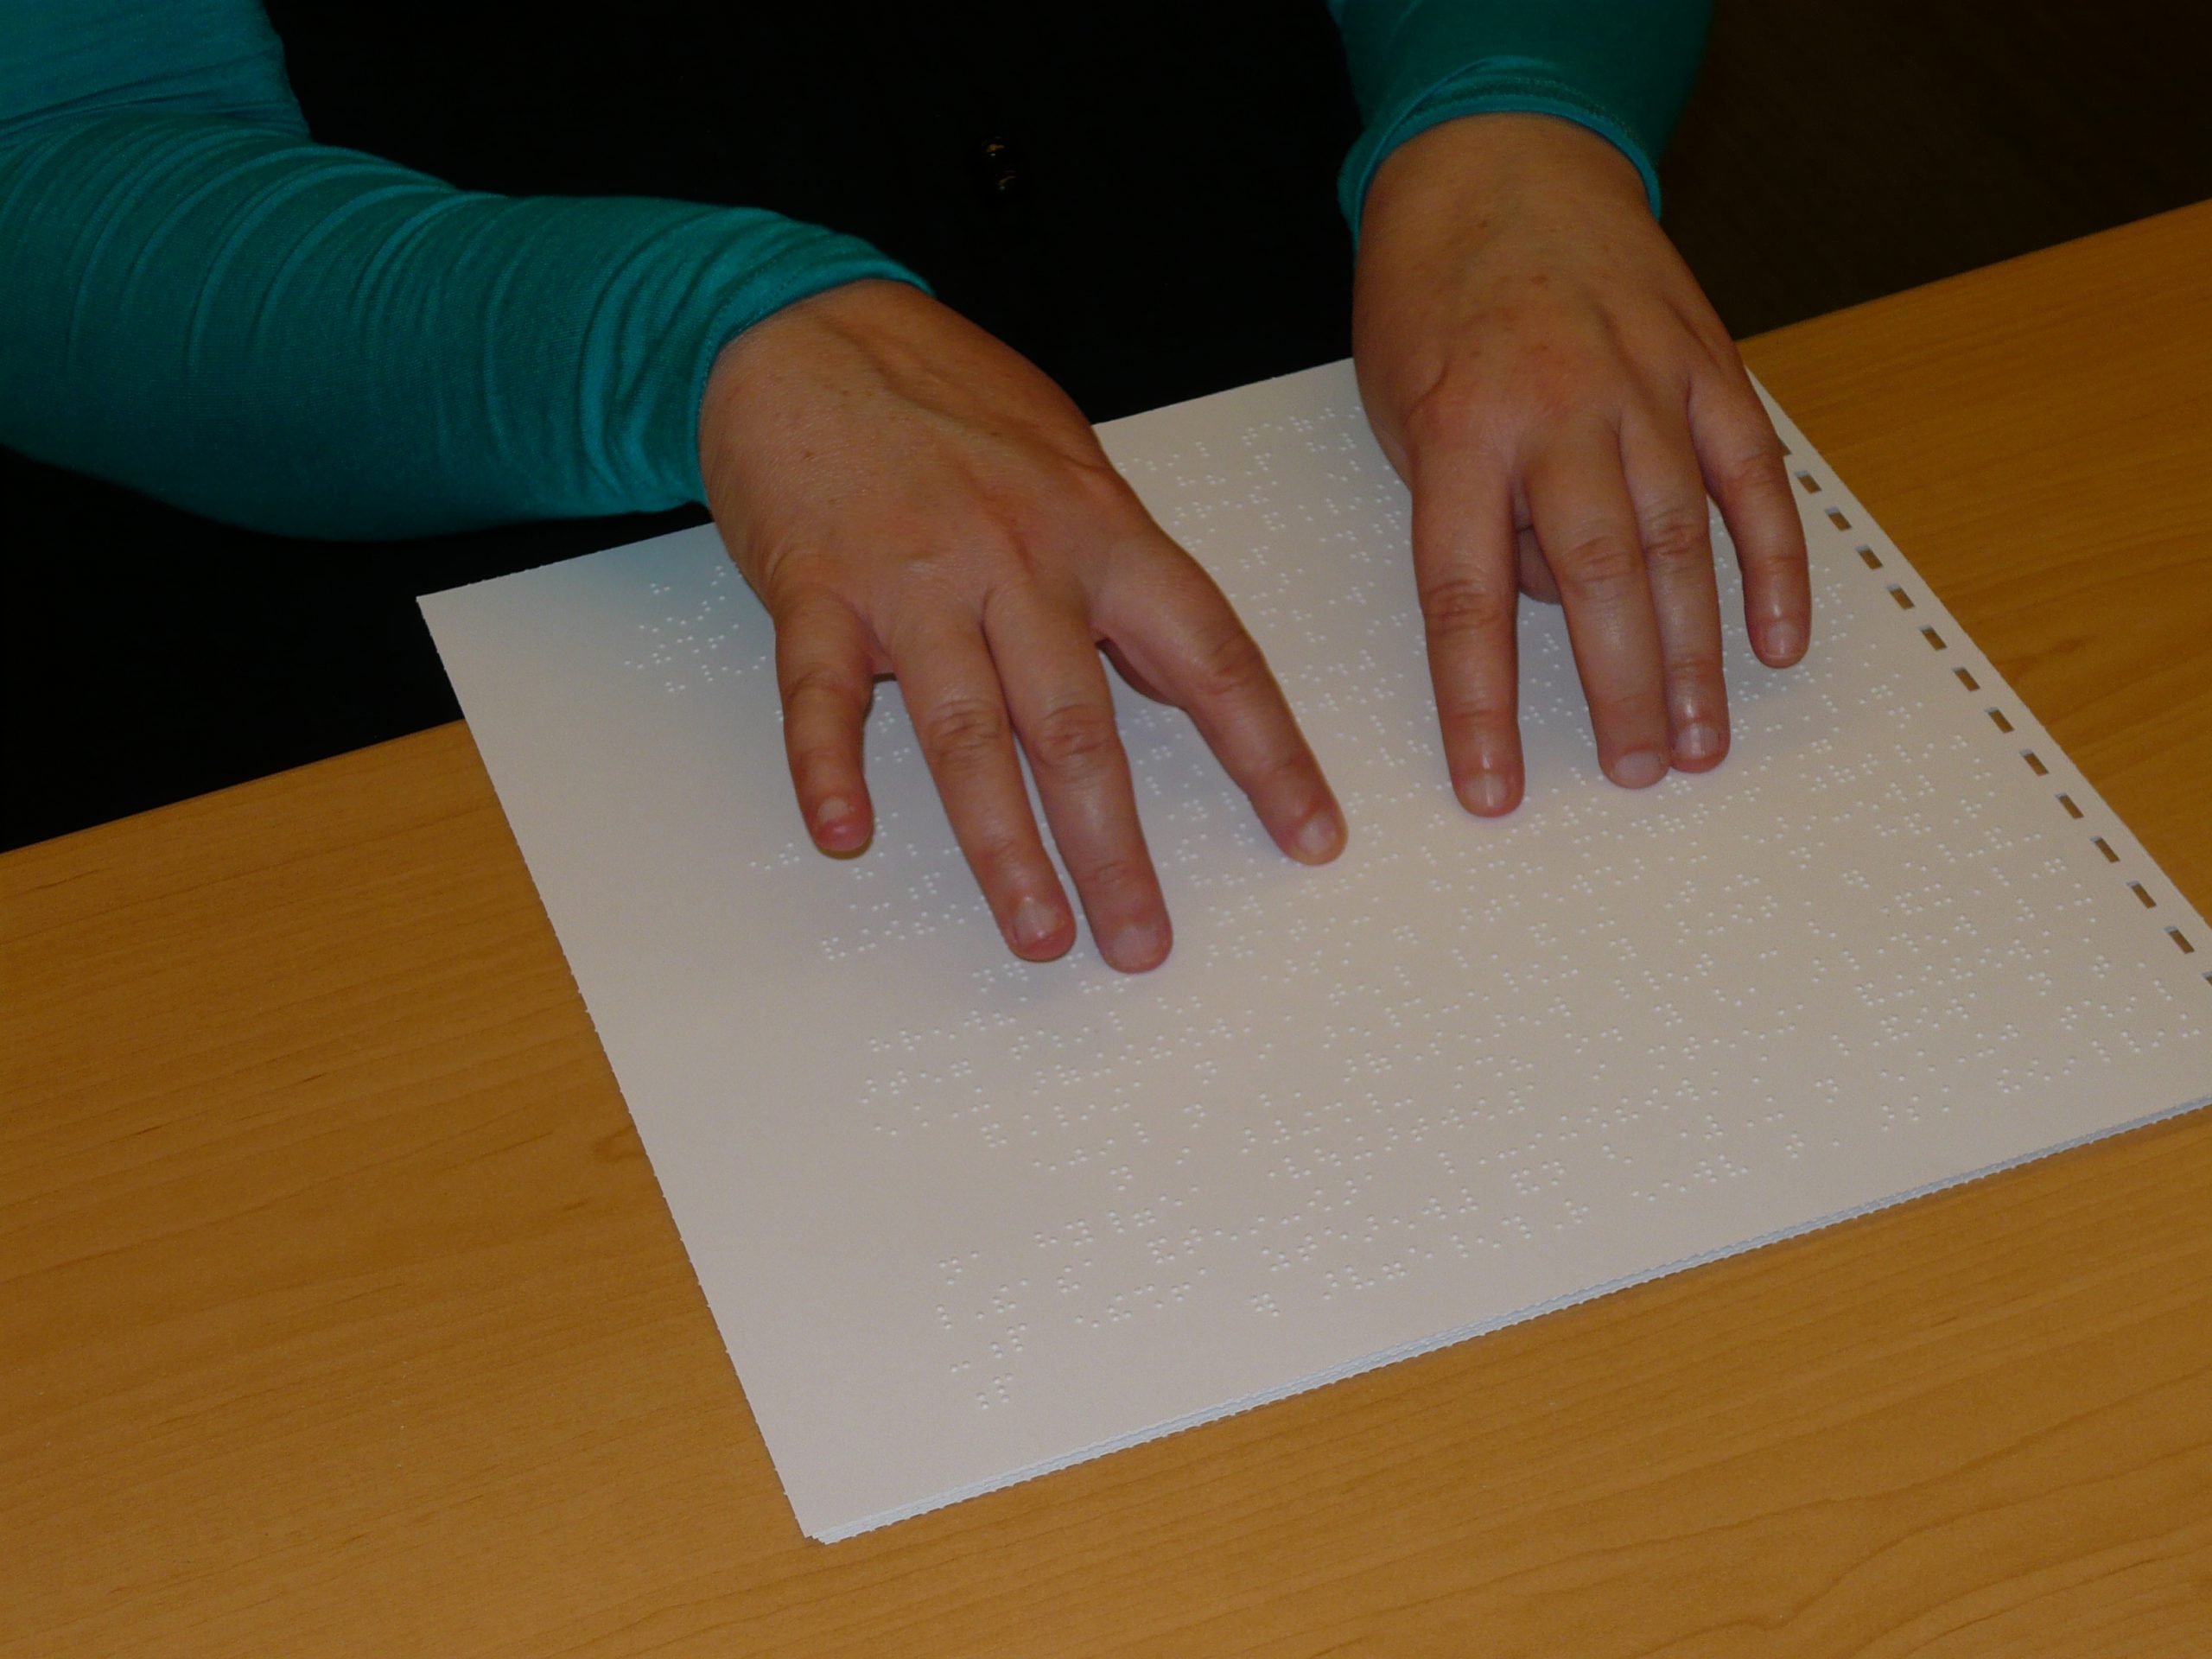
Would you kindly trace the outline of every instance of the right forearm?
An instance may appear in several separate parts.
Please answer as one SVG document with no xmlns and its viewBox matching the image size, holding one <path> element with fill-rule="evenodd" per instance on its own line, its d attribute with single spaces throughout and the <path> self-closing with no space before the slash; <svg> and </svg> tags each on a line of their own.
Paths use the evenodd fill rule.
<svg viewBox="0 0 2212 1659">
<path fill-rule="evenodd" d="M 1590 128 L 1617 146 L 1641 174 L 1653 213 L 1659 207 L 1656 161 L 1689 92 L 1702 50 L 1710 0 L 1329 0 L 1346 48 L 1347 67 L 1368 127 L 1348 156 L 1340 183 L 1340 198 L 1355 235 L 1360 234 L 1366 191 L 1379 166 L 1400 144 L 1446 120 L 1471 114 L 1516 111 L 1551 115 Z"/>
<path fill-rule="evenodd" d="M 0 440 L 40 458 L 111 478 L 209 515 L 253 526 L 332 537 L 389 537 L 526 518 L 651 510 L 701 498 L 695 436 L 699 399 L 717 349 L 745 326 L 792 300 L 857 277 L 906 276 L 866 245 L 763 212 L 637 199 L 511 199 L 471 194 L 379 160 L 215 117 L 121 114 L 47 131 L 0 151 Z"/>
</svg>

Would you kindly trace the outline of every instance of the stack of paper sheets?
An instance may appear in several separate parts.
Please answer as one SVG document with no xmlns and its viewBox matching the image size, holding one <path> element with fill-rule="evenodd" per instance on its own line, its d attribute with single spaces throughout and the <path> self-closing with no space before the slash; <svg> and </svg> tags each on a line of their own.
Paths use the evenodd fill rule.
<svg viewBox="0 0 2212 1659">
<path fill-rule="evenodd" d="M 786 777 L 767 620 L 707 529 L 431 597 L 424 609 L 803 1528 L 830 1540 L 2158 1116 L 2212 1097 L 2212 935 L 1802 438 L 1782 421 L 1812 549 L 1816 645 L 1800 669 L 1771 673 L 1744 645 L 1730 550 L 1718 524 L 1735 746 L 1719 772 L 1630 793 L 1602 779 L 1559 613 L 1528 607 L 1522 628 L 1528 802 L 1505 821 L 1477 821 L 1452 801 L 1440 750 L 1409 565 L 1406 496 L 1367 432 L 1348 365 L 1334 365 L 1115 423 L 1102 436 L 1154 514 L 1215 574 L 1268 653 L 1348 812 L 1351 848 L 1322 870 L 1284 861 L 1179 712 L 1122 696 L 1122 726 L 1179 943 L 1166 967 L 1139 978 L 1110 972 L 1088 946 L 1043 967 L 1010 958 L 958 855 L 893 686 L 880 692 L 867 755 L 881 827 L 864 857 L 836 861 L 808 844 Z"/>
</svg>

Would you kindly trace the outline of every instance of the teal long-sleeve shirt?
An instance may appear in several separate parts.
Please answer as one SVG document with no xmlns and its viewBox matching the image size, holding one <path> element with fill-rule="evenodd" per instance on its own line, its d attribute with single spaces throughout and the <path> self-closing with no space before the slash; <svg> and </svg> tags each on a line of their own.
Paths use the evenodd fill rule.
<svg viewBox="0 0 2212 1659">
<path fill-rule="evenodd" d="M 652 511 L 702 499 L 696 426 L 705 378 L 721 347 L 752 323 L 806 296 L 859 278 L 919 279 L 861 240 L 764 211 L 639 198 L 508 198 L 467 192 L 372 156 L 315 143 L 284 76 L 281 48 L 257 0 L 0 0 L 0 442 L 39 459 L 115 480 L 207 516 L 257 529 L 340 539 L 392 538 L 531 519 Z M 1657 210 L 1652 161 L 1685 99 L 1702 45 L 1707 0 L 1332 0 L 1365 125 L 1340 177 L 1341 200 L 1355 228 L 1369 178 L 1393 147 L 1438 122 L 1473 112 L 1533 110 L 1580 122 L 1615 142 L 1642 171 Z"/>
</svg>

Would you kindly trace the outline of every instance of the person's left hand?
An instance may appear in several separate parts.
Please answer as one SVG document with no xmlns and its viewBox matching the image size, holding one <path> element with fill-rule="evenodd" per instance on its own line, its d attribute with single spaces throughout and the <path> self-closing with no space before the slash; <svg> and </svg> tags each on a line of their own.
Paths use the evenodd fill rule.
<svg viewBox="0 0 2212 1659">
<path fill-rule="evenodd" d="M 1636 168 L 1604 137 L 1552 117 L 1502 113 L 1461 118 L 1416 136 L 1378 168 L 1363 209 L 1355 307 L 1355 353 L 1363 401 L 1381 444 L 1412 490 L 1414 553 L 1446 752 L 1455 793 L 1471 812 L 1509 812 L 1523 793 L 1515 642 L 1518 591 L 1562 601 L 1604 771 L 1633 788 L 1719 763 L 1729 741 L 1707 492 L 1718 501 L 1739 554 L 1750 639 L 1764 663 L 1782 668 L 1803 656 L 1811 627 L 1804 543 L 1779 443 L 1723 327 L 1649 212 Z"/>
</svg>

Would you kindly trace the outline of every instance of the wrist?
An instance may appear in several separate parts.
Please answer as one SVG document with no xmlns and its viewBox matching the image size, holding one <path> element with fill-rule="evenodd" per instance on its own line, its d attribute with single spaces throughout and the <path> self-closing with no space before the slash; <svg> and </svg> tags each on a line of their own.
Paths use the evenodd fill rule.
<svg viewBox="0 0 2212 1659">
<path fill-rule="evenodd" d="M 1379 164 L 1370 184 L 1362 213 L 1361 245 L 1389 231 L 1576 202 L 1616 200 L 1640 213 L 1649 212 L 1643 177 L 1625 153 L 1603 135 L 1567 118 L 1534 112 L 1510 111 L 1463 115 L 1427 128 L 1399 145 Z"/>
<path fill-rule="evenodd" d="M 868 327 L 868 320 L 905 305 L 933 303 L 922 290 L 906 282 L 871 276 L 839 283 L 798 298 L 756 320 L 721 345 L 709 369 L 701 396 L 696 425 L 700 468 L 710 505 L 714 499 L 716 467 L 727 453 L 726 433 L 740 404 L 759 392 L 774 397 L 774 385 L 795 373 L 804 374 L 803 362 L 810 356 L 818 361 L 829 336 L 849 335 Z"/>
</svg>

